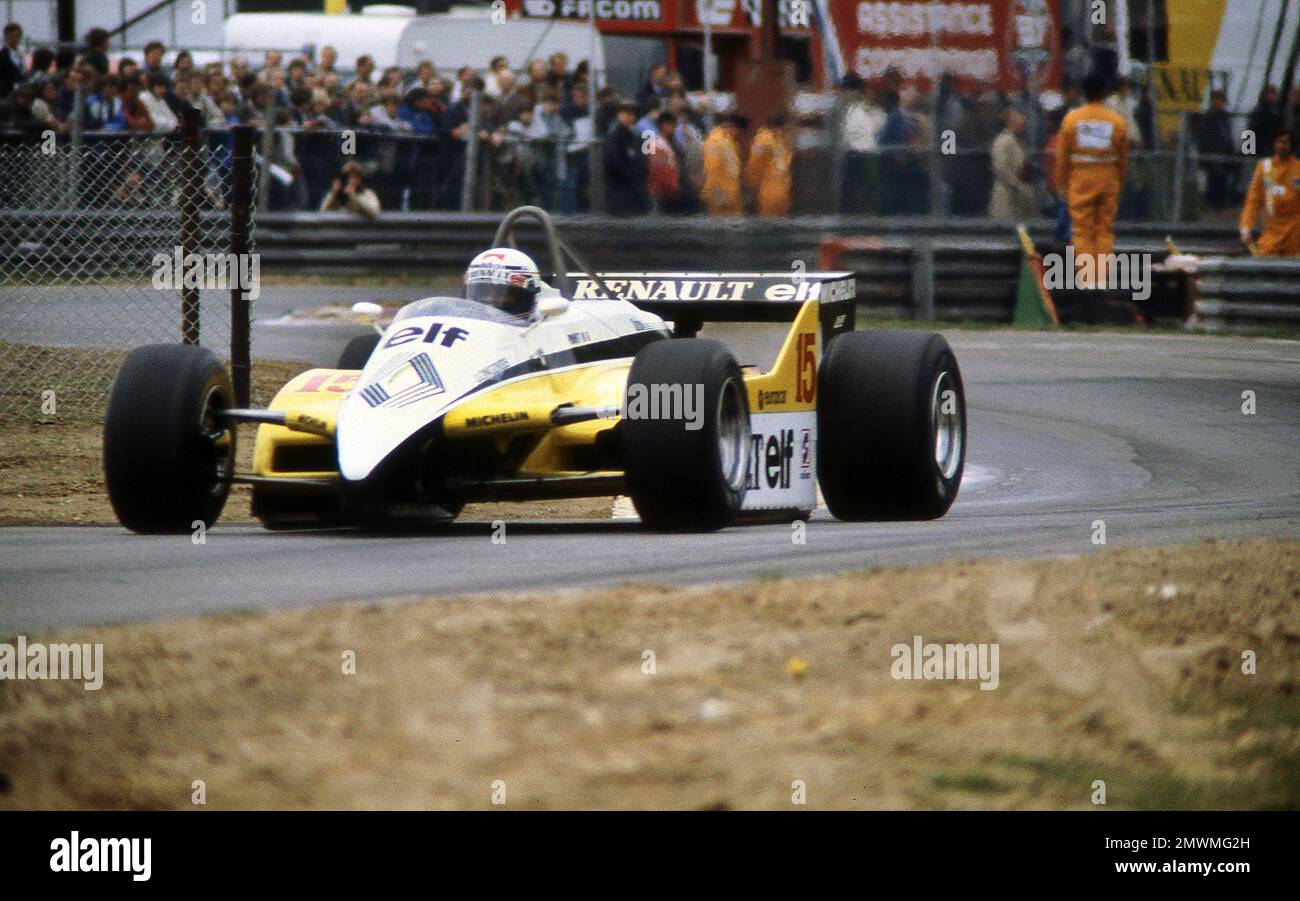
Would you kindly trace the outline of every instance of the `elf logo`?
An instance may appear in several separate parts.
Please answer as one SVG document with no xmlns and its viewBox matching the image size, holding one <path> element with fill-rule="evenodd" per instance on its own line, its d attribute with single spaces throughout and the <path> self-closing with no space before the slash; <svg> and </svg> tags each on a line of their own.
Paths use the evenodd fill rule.
<svg viewBox="0 0 1300 901">
<path fill-rule="evenodd" d="M 415 341 L 423 335 L 422 343 L 433 344 L 441 336 L 440 347 L 450 347 L 459 341 L 465 340 L 470 333 L 466 330 L 455 326 L 447 327 L 444 331 L 444 324 L 440 322 L 434 322 L 429 324 L 426 332 L 425 326 L 419 325 L 410 326 L 399 329 L 391 334 L 382 347 L 387 348 L 395 347 Z"/>
<path fill-rule="evenodd" d="M 791 468 L 795 445 L 794 429 L 784 429 L 770 435 L 759 433 L 751 435 L 750 467 L 747 480 L 747 487 L 752 490 L 773 489 L 788 489 L 791 485 Z"/>
</svg>

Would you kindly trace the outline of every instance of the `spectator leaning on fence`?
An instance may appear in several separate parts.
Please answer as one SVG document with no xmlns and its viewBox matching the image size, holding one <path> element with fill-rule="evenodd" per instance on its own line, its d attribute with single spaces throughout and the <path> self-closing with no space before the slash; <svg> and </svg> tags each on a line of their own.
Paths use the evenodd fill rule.
<svg viewBox="0 0 1300 901">
<path fill-rule="evenodd" d="M 548 58 L 548 81 L 557 91 L 566 92 L 572 88 L 576 79 L 575 73 L 569 71 L 569 60 L 566 54 L 562 52 L 555 52 Z"/>
<path fill-rule="evenodd" d="M 163 61 L 166 51 L 165 45 L 159 41 L 155 40 L 147 43 L 144 48 L 143 55 L 142 71 L 144 75 L 164 74 Z"/>
<path fill-rule="evenodd" d="M 39 88 L 54 75 L 55 54 L 47 48 L 39 47 L 32 52 L 27 80 Z"/>
<path fill-rule="evenodd" d="M 154 126 L 149 111 L 143 101 L 143 81 L 138 75 L 132 75 L 123 79 L 122 109 L 126 131 L 134 132 L 153 132 Z"/>
<path fill-rule="evenodd" d="M 1263 226 L 1256 250 L 1259 256 L 1300 256 L 1300 161 L 1294 156 L 1294 132 L 1280 128 L 1274 135 L 1273 156 L 1257 162 L 1239 222 L 1241 241 L 1250 248 L 1252 244 L 1252 231 L 1263 215 Z"/>
<path fill-rule="evenodd" d="M 97 90 L 87 96 L 86 103 L 86 114 L 92 128 L 114 131 L 122 131 L 126 129 L 126 124 L 122 106 L 121 83 L 119 79 L 109 76 L 99 80 Z"/>
<path fill-rule="evenodd" d="M 148 113 L 153 127 L 155 133 L 169 133 L 175 130 L 179 124 L 178 118 L 167 101 L 171 86 L 168 77 L 160 72 L 149 75 L 149 91 L 141 94 L 140 99 Z"/>
<path fill-rule="evenodd" d="M 918 141 L 921 131 L 912 115 L 904 108 L 898 90 L 887 88 L 880 93 L 882 107 L 885 111 L 885 121 L 879 136 L 881 148 L 880 170 L 881 182 L 881 212 L 887 215 L 922 215 L 929 210 L 929 182 L 923 158 L 930 148 L 920 148 L 923 155 L 918 155 Z"/>
<path fill-rule="evenodd" d="M 568 170 L 570 177 L 565 189 L 571 192 L 573 210 L 586 212 L 590 205 L 590 150 L 595 141 L 594 118 L 589 109 L 584 114 L 578 116 L 571 121 L 572 138 L 566 150 Z M 579 86 L 575 85 L 574 91 L 578 90 Z"/>
<path fill-rule="evenodd" d="M 1009 108 L 1005 113 L 1005 127 L 993 143 L 991 157 L 993 183 L 988 212 L 991 218 L 1021 222 L 1035 217 L 1038 213 L 1036 191 L 1032 180 L 1033 168 L 1023 141 L 1027 118 L 1017 109 Z"/>
<path fill-rule="evenodd" d="M 317 67 L 317 71 L 323 75 L 334 74 L 336 70 L 338 55 L 337 49 L 331 45 L 325 45 L 320 49 Z"/>
<path fill-rule="evenodd" d="M 961 216 L 982 216 L 987 212 L 992 188 L 991 159 L 992 144 L 1000 132 L 998 96 L 991 92 L 984 92 L 977 99 L 973 107 L 964 112 L 955 132 L 957 154 L 945 156 L 945 178 L 951 191 L 951 213 Z"/>
<path fill-rule="evenodd" d="M 1284 127 L 1282 106 L 1280 92 L 1276 85 L 1268 84 L 1261 92 L 1258 102 L 1249 115 L 1247 128 L 1254 138 L 1254 150 L 1249 156 L 1266 157 L 1272 149 L 1268 143 L 1269 137 Z"/>
<path fill-rule="evenodd" d="M 246 76 L 251 74 L 247 58 L 238 54 L 231 58 L 230 63 L 229 81 L 233 92 L 241 103 L 244 99 L 242 91 Z"/>
<path fill-rule="evenodd" d="M 691 193 L 690 205 L 693 213 L 699 207 L 698 194 L 703 184 L 703 150 L 704 138 L 701 128 L 696 122 L 686 93 L 682 88 L 672 89 L 669 95 L 667 111 L 675 116 L 674 144 L 681 156 L 684 187 L 689 188 Z"/>
<path fill-rule="evenodd" d="M 567 168 L 567 158 L 564 150 L 572 139 L 573 128 L 560 114 L 560 102 L 559 89 L 549 86 L 542 90 L 534 115 L 530 136 L 537 146 L 538 183 L 544 205 L 561 213 L 574 213 L 574 198 Z"/>
<path fill-rule="evenodd" d="M 615 121 L 605 139 L 605 167 L 608 211 L 611 215 L 620 216 L 642 215 L 649 210 L 648 183 L 648 166 L 641 138 L 633 129 L 637 118 L 637 107 L 635 103 L 624 101 L 618 104 Z"/>
<path fill-rule="evenodd" d="M 359 163 L 349 162 L 343 166 L 321 205 L 321 211 L 325 212 L 345 210 L 361 215 L 368 219 L 375 219 L 381 211 L 379 197 L 364 182 L 362 168 Z"/>
<path fill-rule="evenodd" d="M 505 56 L 499 55 L 492 58 L 489 63 L 488 71 L 484 78 L 486 95 L 496 98 L 500 98 L 506 90 L 499 81 L 503 72 L 511 72 L 511 81 L 513 85 L 513 73 L 510 69 L 508 60 Z"/>
<path fill-rule="evenodd" d="M 839 199 L 839 212 L 847 214 L 861 214 L 874 211 L 878 189 L 878 136 L 884 125 L 885 113 L 867 96 L 868 86 L 860 76 L 850 72 L 841 82 L 841 110 L 839 122 L 839 137 L 843 150 L 841 169 L 841 195 Z"/>
<path fill-rule="evenodd" d="M 0 123 L 4 128 L 24 132 L 30 137 L 39 135 L 47 126 L 35 114 L 32 109 L 36 98 L 36 88 L 30 84 L 19 84 L 11 94 L 0 102 Z"/>
<path fill-rule="evenodd" d="M 193 102 L 203 116 L 205 127 L 210 130 L 218 130 L 226 128 L 228 124 L 226 116 L 220 106 L 221 97 L 226 93 L 226 80 L 220 72 L 207 75 L 205 79 L 201 76 L 196 76 L 196 80 L 201 78 L 202 90 L 196 92 L 193 98 Z"/>
<path fill-rule="evenodd" d="M 54 108 L 57 118 L 71 128 L 78 111 L 76 97 L 79 91 L 83 92 L 83 96 L 93 90 L 95 73 L 93 69 L 87 66 L 84 71 L 81 67 L 74 65 L 57 81 L 58 87 Z M 85 124 L 84 116 L 82 122 L 83 128 Z"/>
<path fill-rule="evenodd" d="M 102 76 L 108 75 L 110 68 L 110 62 L 108 54 L 110 34 L 106 29 L 96 27 L 89 30 L 84 37 L 84 48 L 81 55 L 82 63 L 91 66 Z"/>
<path fill-rule="evenodd" d="M 354 69 L 356 80 L 367 84 L 371 84 L 375 65 L 372 57 L 368 55 L 363 55 L 356 58 Z"/>
<path fill-rule="evenodd" d="M 1227 110 L 1228 98 L 1224 90 L 1216 90 L 1211 93 L 1210 108 L 1202 115 L 1197 144 L 1198 153 L 1209 158 L 1200 161 L 1200 165 L 1206 175 L 1206 206 L 1212 210 L 1220 210 L 1226 207 L 1234 190 L 1234 176 L 1240 166 L 1236 159 L 1215 159 L 1215 157 L 1235 157 L 1237 148 L 1230 116 Z"/>
<path fill-rule="evenodd" d="M 17 85 L 25 79 L 25 68 L 23 55 L 19 48 L 23 34 L 21 26 L 10 21 L 3 29 L 3 45 L 0 49 L 0 98 L 4 98 L 12 93 Z"/>
<path fill-rule="evenodd" d="M 388 90 L 381 93 L 380 102 L 371 107 L 369 111 L 370 122 L 372 126 L 392 131 L 408 132 L 412 130 L 410 123 L 400 118 L 398 114 L 402 102 L 396 91 Z"/>
<path fill-rule="evenodd" d="M 672 213 L 677 211 L 676 207 L 681 191 L 682 176 L 677 155 L 673 148 L 673 138 L 677 119 L 670 113 L 665 111 L 659 114 L 648 163 L 648 190 L 656 208 L 661 212 Z"/>
<path fill-rule="evenodd" d="M 651 98 L 657 98 L 662 101 L 667 95 L 668 91 L 669 69 L 666 64 L 658 63 L 651 68 L 648 80 L 639 91 L 636 99 L 640 112 L 644 113 L 651 109 Z"/>
<path fill-rule="evenodd" d="M 69 124 L 61 120 L 57 114 L 58 104 L 59 82 L 52 78 L 38 84 L 36 97 L 32 106 L 32 112 L 36 119 L 43 123 L 44 128 L 51 129 L 57 132 L 68 132 Z"/>
</svg>

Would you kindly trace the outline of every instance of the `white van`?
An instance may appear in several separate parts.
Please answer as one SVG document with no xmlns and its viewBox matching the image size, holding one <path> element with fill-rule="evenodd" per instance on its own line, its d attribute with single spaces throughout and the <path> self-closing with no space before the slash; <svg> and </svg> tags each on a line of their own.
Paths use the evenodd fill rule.
<svg viewBox="0 0 1300 901">
<path fill-rule="evenodd" d="M 492 57 L 506 56 L 512 69 L 522 70 L 530 59 L 563 51 L 572 65 L 596 55 L 591 67 L 597 72 L 605 71 L 603 43 L 588 23 L 511 19 L 495 24 L 488 9 L 437 15 L 418 15 L 410 6 L 369 6 L 358 14 L 331 15 L 310 13 L 237 13 L 226 20 L 224 34 L 225 56 L 240 53 L 254 58 L 266 50 L 295 48 L 316 54 L 326 44 L 337 48 L 339 70 L 351 72 L 359 55 L 370 55 L 379 70 L 394 65 L 410 71 L 422 60 L 431 60 L 441 73 L 452 73 L 466 65 L 485 72 Z"/>
</svg>

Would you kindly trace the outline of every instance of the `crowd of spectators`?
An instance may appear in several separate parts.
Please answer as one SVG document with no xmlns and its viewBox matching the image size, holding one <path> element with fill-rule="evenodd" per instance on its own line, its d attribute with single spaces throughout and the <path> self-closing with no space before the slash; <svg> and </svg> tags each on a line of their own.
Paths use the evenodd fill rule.
<svg viewBox="0 0 1300 901">
<path fill-rule="evenodd" d="M 633 97 L 609 85 L 594 91 L 585 60 L 572 67 L 563 53 L 532 61 L 519 73 L 499 56 L 485 69 L 443 73 L 428 59 L 409 71 L 394 67 L 378 71 L 371 57 L 361 56 L 344 72 L 336 48 L 323 46 L 315 59 L 269 51 L 256 63 L 241 55 L 197 66 L 189 53 L 151 42 L 139 57 L 110 58 L 108 32 L 92 28 L 81 46 L 21 52 L 22 28 L 10 23 L 0 50 L 0 130 L 24 134 L 113 133 L 174 135 L 186 106 L 202 115 L 216 184 L 230 168 L 231 125 L 275 126 L 263 144 L 271 209 L 347 209 L 372 217 L 381 209 L 459 209 L 467 169 L 472 171 L 472 207 L 495 210 L 532 202 L 562 214 L 594 209 L 593 175 L 600 180 L 601 207 L 612 215 L 786 215 L 792 211 L 1031 218 L 1053 209 L 1052 156 L 1059 122 L 1083 100 L 1073 69 L 1108 64 L 1104 39 L 1083 59 L 1075 44 L 1065 58 L 1066 83 L 1062 91 L 1005 94 L 945 74 L 930 93 L 914 91 L 894 69 L 869 82 L 851 74 L 839 85 L 833 107 L 811 114 L 789 110 L 755 124 L 735 113 L 710 114 L 689 95 L 680 75 L 659 64 Z M 1154 198 L 1162 191 L 1157 155 L 1169 156 L 1168 135 L 1162 142 L 1149 92 L 1140 84 L 1118 77 L 1106 104 L 1127 119 L 1133 160 L 1120 216 L 1138 218 L 1159 214 Z M 1203 206 L 1219 210 L 1239 202 L 1249 155 L 1220 90 L 1192 120 L 1191 147 L 1203 176 Z M 1300 121 L 1300 87 L 1284 102 L 1277 87 L 1267 88 L 1247 125 L 1259 136 Z"/>
<path fill-rule="evenodd" d="M 928 97 L 904 86 L 897 73 L 889 72 L 873 83 L 849 74 L 841 85 L 837 117 L 842 155 L 839 210 L 845 213 L 923 214 L 931 211 L 937 185 L 937 209 L 945 215 L 1024 219 L 1056 209 L 1057 193 L 1053 178 L 1057 133 L 1066 114 L 1083 103 L 1081 84 L 1068 79 L 1060 92 L 1005 94 L 968 85 L 946 74 Z M 1206 210 L 1222 210 L 1239 205 L 1256 158 L 1270 153 L 1271 137 L 1278 128 L 1300 126 L 1300 86 L 1284 105 L 1278 87 L 1268 86 L 1247 120 L 1229 114 L 1227 93 L 1214 89 L 1205 110 L 1189 115 L 1185 134 L 1190 174 L 1203 173 L 1193 193 Z M 1104 104 L 1127 120 L 1131 165 L 1121 207 L 1121 218 L 1153 218 L 1170 211 L 1156 207 L 1170 191 L 1180 131 L 1175 127 L 1160 130 L 1151 94 L 1140 81 L 1116 76 Z"/>
</svg>

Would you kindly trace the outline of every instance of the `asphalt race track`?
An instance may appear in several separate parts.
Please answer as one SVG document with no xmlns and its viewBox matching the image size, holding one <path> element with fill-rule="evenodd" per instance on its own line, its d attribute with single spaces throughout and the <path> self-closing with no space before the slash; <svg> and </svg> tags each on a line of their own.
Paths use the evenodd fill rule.
<svg viewBox="0 0 1300 901">
<path fill-rule="evenodd" d="M 0 634 L 91 623 L 318 604 L 358 599 L 571 587 L 632 581 L 690 583 L 812 573 L 958 557 L 1086 554 L 1095 550 L 1093 521 L 1104 520 L 1108 548 L 1245 536 L 1300 536 L 1300 342 L 1235 338 L 975 331 L 948 334 L 963 368 L 969 403 L 968 479 L 949 517 L 929 523 L 840 524 L 819 510 L 802 545 L 793 544 L 789 524 L 742 527 L 711 535 L 666 536 L 643 532 L 633 520 L 568 523 L 508 523 L 506 544 L 492 543 L 490 524 L 466 522 L 416 535 L 380 536 L 351 533 L 266 533 L 253 526 L 216 526 L 201 547 L 187 537 L 139 537 L 116 527 L 17 527 L 0 529 Z M 328 361 L 342 344 L 337 328 L 262 324 L 256 337 L 259 356 Z M 741 326 L 714 333 L 734 346 L 742 363 L 768 364 L 781 335 L 771 328 Z M 1243 391 L 1255 391 L 1256 414 L 1243 414 Z"/>
</svg>

